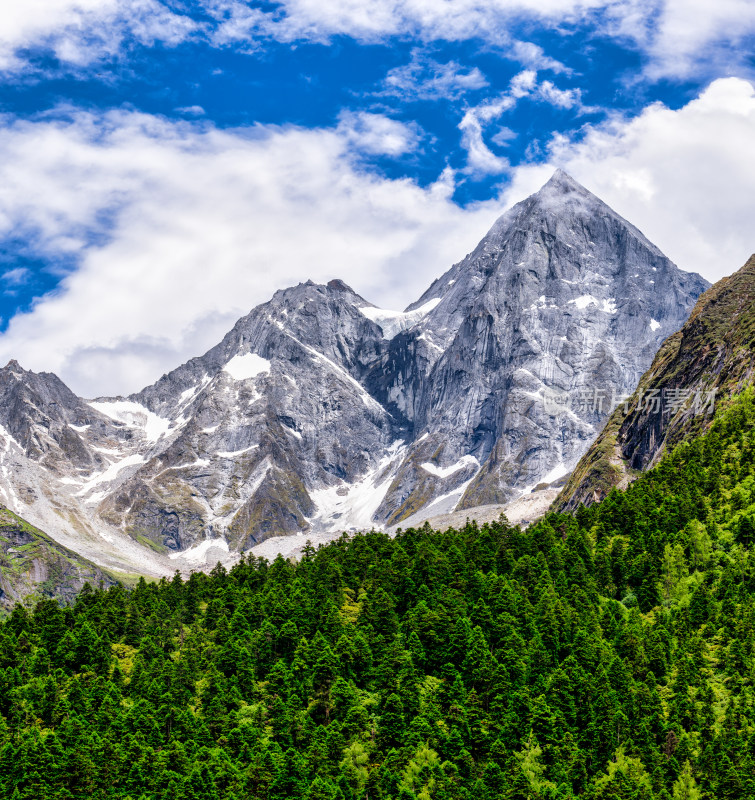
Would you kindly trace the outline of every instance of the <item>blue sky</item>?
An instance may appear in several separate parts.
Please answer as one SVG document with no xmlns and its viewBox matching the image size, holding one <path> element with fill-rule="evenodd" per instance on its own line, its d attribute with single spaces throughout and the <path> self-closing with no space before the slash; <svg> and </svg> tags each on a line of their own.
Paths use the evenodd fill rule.
<svg viewBox="0 0 755 800">
<path fill-rule="evenodd" d="M 0 356 L 17 357 L 29 368 L 54 370 L 82 394 L 129 392 L 214 343 L 241 313 L 297 280 L 342 277 L 375 304 L 403 307 L 417 297 L 430 281 L 469 251 L 504 208 L 539 187 L 556 166 L 564 167 L 638 226 L 680 265 L 713 280 L 736 269 L 755 248 L 751 236 L 755 127 L 755 10 L 750 0 L 730 0 L 717 8 L 691 0 L 537 0 L 416 0 L 244 2 L 240 0 L 30 0 L 0 13 Z"/>
</svg>

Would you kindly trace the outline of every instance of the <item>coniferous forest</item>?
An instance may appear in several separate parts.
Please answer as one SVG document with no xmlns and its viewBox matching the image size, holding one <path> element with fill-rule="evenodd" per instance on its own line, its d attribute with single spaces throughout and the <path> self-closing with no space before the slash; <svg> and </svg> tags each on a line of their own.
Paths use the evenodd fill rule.
<svg viewBox="0 0 755 800">
<path fill-rule="evenodd" d="M 85 589 L 71 608 L 45 600 L 32 609 L 17 606 L 0 630 L 0 796 L 17 799 L 115 798 L 189 800 L 529 800 L 572 797 L 593 800 L 718 800 L 755 797 L 755 557 L 755 394 L 748 390 L 721 412 L 706 435 L 681 445 L 626 490 L 572 516 L 551 514 L 525 530 L 501 522 L 443 532 L 410 529 L 392 539 L 377 532 L 345 537 L 294 562 L 245 558 L 233 568 L 125 588 Z"/>
</svg>

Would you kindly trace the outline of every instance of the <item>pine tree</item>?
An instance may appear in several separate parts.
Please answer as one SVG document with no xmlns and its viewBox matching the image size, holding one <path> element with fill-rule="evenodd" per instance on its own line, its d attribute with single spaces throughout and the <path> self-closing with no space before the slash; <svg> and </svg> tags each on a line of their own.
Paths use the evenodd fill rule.
<svg viewBox="0 0 755 800">
<path fill-rule="evenodd" d="M 701 800 L 702 796 L 702 792 L 698 787 L 692 772 L 690 762 L 686 761 L 680 774 L 673 787 L 673 800 Z"/>
<path fill-rule="evenodd" d="M 393 693 L 387 697 L 380 715 L 380 738 L 379 742 L 381 747 L 386 750 L 392 747 L 400 747 L 403 743 L 405 731 L 404 708 L 402 702 L 397 694 Z"/>
</svg>

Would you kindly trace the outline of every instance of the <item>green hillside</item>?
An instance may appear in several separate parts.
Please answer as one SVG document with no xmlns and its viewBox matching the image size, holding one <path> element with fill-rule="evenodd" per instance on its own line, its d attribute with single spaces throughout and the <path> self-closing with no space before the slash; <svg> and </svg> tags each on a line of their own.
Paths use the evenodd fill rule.
<svg viewBox="0 0 755 800">
<path fill-rule="evenodd" d="M 408 530 L 393 540 L 377 532 L 348 538 L 306 555 L 299 564 L 248 558 L 232 569 L 127 589 L 85 590 L 71 609 L 43 600 L 32 613 L 18 606 L 0 630 L 0 795 L 10 798 L 162 798 L 173 800 L 510 800 L 575 797 L 590 800 L 718 800 L 755 797 L 755 557 L 755 393 L 750 389 L 732 401 L 702 437 L 680 446 L 626 490 L 572 516 L 553 514 L 525 531 L 500 523 L 451 531 Z"/>
<path fill-rule="evenodd" d="M 72 602 L 86 583 L 110 585 L 115 583 L 114 578 L 91 562 L 57 543 L 46 534 L 0 504 L 0 613 L 9 611 L 17 601 L 32 602 L 36 599 L 55 598 L 63 602 Z"/>
</svg>

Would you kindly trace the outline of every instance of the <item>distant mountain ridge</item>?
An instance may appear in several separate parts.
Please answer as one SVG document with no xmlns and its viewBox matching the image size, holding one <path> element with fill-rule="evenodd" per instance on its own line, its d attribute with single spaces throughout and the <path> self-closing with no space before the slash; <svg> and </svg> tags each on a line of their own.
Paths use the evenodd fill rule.
<svg viewBox="0 0 755 800">
<path fill-rule="evenodd" d="M 506 212 L 471 254 L 451 268 L 403 313 L 378 309 L 338 279 L 322 286 L 308 282 L 282 291 L 238 321 L 220 343 L 129 398 L 104 398 L 88 402 L 76 397 L 54 375 L 26 373 L 15 361 L 0 371 L 0 492 L 10 506 L 69 546 L 110 569 L 140 570 L 157 575 L 246 549 L 273 535 L 394 525 L 423 509 L 433 514 L 506 501 L 538 483 L 554 481 L 572 469 L 600 429 L 606 416 L 593 408 L 549 410 L 543 396 L 600 389 L 611 395 L 631 393 L 662 341 L 681 326 L 706 283 L 700 276 L 682 272 L 638 231 L 565 173 L 558 171 L 539 192 Z"/>
</svg>

